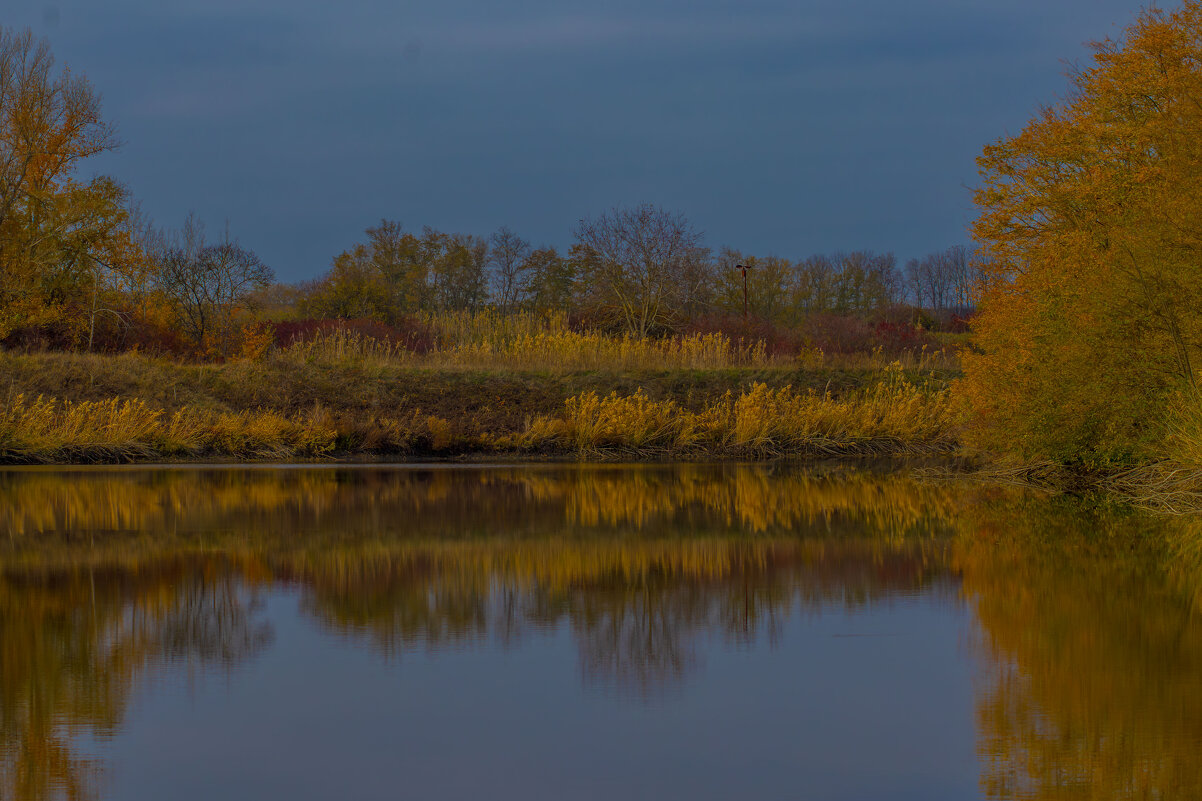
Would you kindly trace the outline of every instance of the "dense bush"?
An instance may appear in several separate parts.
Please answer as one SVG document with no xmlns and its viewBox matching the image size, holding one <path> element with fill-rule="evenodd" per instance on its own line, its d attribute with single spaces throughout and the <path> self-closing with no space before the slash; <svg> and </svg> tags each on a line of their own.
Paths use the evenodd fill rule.
<svg viewBox="0 0 1202 801">
<path fill-rule="evenodd" d="M 1148 7 L 1120 37 L 1097 45 L 1092 61 L 1073 71 L 1064 101 L 1040 111 L 1020 133 L 987 146 L 978 161 L 982 180 L 974 195 L 980 214 L 972 230 L 981 247 L 984 294 L 972 327 L 976 349 L 966 353 L 960 393 L 973 414 L 972 444 L 1034 461 L 1046 460 L 1101 469 L 1164 457 L 1175 397 L 1200 393 L 1198 365 L 1202 364 L 1202 244 L 1196 222 L 1202 218 L 1198 149 L 1202 136 L 1202 0 L 1183 0 L 1173 12 Z"/>
<path fill-rule="evenodd" d="M 7 335 L 0 339 L 0 346 L 13 350 L 26 351 L 69 350 L 76 346 L 77 333 L 69 326 L 60 320 L 45 325 L 28 325 L 13 328 Z"/>
</svg>

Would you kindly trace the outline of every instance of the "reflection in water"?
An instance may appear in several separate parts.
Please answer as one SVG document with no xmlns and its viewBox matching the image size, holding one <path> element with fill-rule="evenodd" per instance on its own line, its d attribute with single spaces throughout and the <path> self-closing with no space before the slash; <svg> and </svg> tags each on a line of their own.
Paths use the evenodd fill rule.
<svg viewBox="0 0 1202 801">
<path fill-rule="evenodd" d="M 992 505 L 975 519 L 974 536 L 961 538 L 955 559 L 980 626 L 980 648 L 988 677 L 978 697 L 979 748 L 984 760 L 983 787 L 991 798 L 1067 799 L 1198 798 L 1202 796 L 1202 643 L 1194 600 L 1197 590 L 1180 580 L 1192 572 L 1180 558 L 1182 544 L 1202 536 L 1196 521 L 1156 520 L 1121 509 L 1084 507 L 1066 501 L 1024 502 Z"/>
<path fill-rule="evenodd" d="M 84 728 L 103 738 L 118 733 L 132 693 L 156 673 L 172 667 L 201 670 L 212 667 L 229 668 L 270 644 L 271 630 L 255 617 L 259 606 L 254 593 L 244 589 L 236 575 L 193 568 L 197 565 L 176 561 L 164 563 L 148 574 L 88 569 L 44 576 L 8 575 L 0 583 L 0 756 L 0 799 L 91 798 L 98 765 L 74 753 L 70 734 Z"/>
<path fill-rule="evenodd" d="M 372 469 L 65 471 L 44 470 L 0 471 L 0 529 L 16 547 L 35 535 L 39 561 L 47 532 L 71 541 L 100 534 L 138 534 L 160 542 L 162 535 L 214 537 L 235 530 L 289 537 L 298 531 L 336 536 L 379 535 L 462 539 L 483 534 L 546 535 L 576 528 L 592 531 L 603 527 L 658 531 L 664 525 L 690 534 L 692 527 L 762 533 L 802 526 L 899 537 L 943 522 L 956 499 L 947 489 L 923 486 L 901 477 L 842 470 L 833 473 L 775 470 L 744 466 L 713 467 L 685 465 L 675 468 L 529 468 L 400 470 Z"/>
<path fill-rule="evenodd" d="M 953 606 L 967 600 L 976 617 L 980 683 L 977 712 L 982 792 L 992 798 L 1201 797 L 1202 639 L 1194 619 L 1202 572 L 1192 524 L 970 486 L 918 483 L 901 474 L 738 466 L 669 468 L 315 469 L 0 472 L 0 798 L 95 797 L 98 768 L 75 745 L 78 731 L 104 737 L 118 733 L 133 693 L 162 670 L 232 670 L 269 647 L 273 635 L 260 601 L 273 586 L 296 589 L 304 614 L 323 629 L 397 662 L 409 651 L 475 643 L 510 649 L 543 631 L 570 631 L 586 682 L 641 699 L 678 686 L 702 667 L 711 640 L 744 645 L 778 639 L 784 621 L 794 610 L 863 609 L 900 598 L 933 597 Z"/>
</svg>

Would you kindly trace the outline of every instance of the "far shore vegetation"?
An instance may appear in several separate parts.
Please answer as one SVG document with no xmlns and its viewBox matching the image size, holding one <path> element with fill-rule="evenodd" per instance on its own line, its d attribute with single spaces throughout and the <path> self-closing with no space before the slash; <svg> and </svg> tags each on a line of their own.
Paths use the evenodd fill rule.
<svg viewBox="0 0 1202 801">
<path fill-rule="evenodd" d="M 807 363 L 750 355 L 721 334 L 662 340 L 627 340 L 560 333 L 563 357 L 519 343 L 491 368 L 487 357 L 455 349 L 418 355 L 379 341 L 337 331 L 248 358 L 193 363 L 132 353 L 113 355 L 58 353 L 0 354 L 0 366 L 9 383 L 0 413 L 0 461 L 23 463 L 113 462 L 169 458 L 287 459 L 361 455 L 439 457 L 491 454 L 608 458 L 759 458 L 798 455 L 885 455 L 953 453 L 957 448 L 948 382 L 956 372 L 942 351 L 889 362 L 880 354 L 863 354 L 837 360 L 810 354 Z M 575 338 L 607 342 L 615 350 L 598 364 L 573 363 Z"/>
<path fill-rule="evenodd" d="M 0 366 L 0 463 L 68 463 L 178 459 L 462 458 L 480 456 L 611 459 L 750 459 L 828 456 L 967 456 L 997 476 L 1063 485 L 1100 484 L 1130 495 L 1157 495 L 1168 509 L 1188 508 L 1202 490 L 1202 407 L 1197 376 L 1202 352 L 1202 160 L 1202 0 L 1185 0 L 1178 11 L 1146 10 L 1117 40 L 1099 43 L 1092 62 L 1073 71 L 1068 98 L 1042 111 L 1022 132 L 989 145 L 982 155 L 973 248 L 957 246 L 900 264 L 891 253 L 852 251 L 791 259 L 709 247 L 686 217 L 649 204 L 621 207 L 579 220 L 567 251 L 531 243 L 506 227 L 485 236 L 412 228 L 384 218 L 332 259 L 328 273 L 308 283 L 285 285 L 229 228 L 216 237 L 191 215 L 178 229 L 162 228 L 142 215 L 130 190 L 113 177 L 80 178 L 88 159 L 118 145 L 95 91 L 81 73 L 57 69 L 45 41 L 0 28 Z"/>
</svg>

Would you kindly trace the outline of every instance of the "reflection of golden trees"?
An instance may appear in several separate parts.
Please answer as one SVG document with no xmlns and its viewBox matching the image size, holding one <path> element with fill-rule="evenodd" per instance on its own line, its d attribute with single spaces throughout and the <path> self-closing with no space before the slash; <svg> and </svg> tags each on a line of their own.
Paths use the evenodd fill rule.
<svg viewBox="0 0 1202 801">
<path fill-rule="evenodd" d="M 1198 539 L 1197 524 L 1152 519 L 1115 509 L 1091 509 L 1062 501 L 997 504 L 979 512 L 959 540 L 955 560 L 980 624 L 981 651 L 988 676 L 978 696 L 979 749 L 983 760 L 982 787 L 990 798 L 1071 799 L 1202 798 L 1202 632 L 1193 605 L 1194 590 L 1167 574 L 1179 570 L 1170 543 Z"/>
<path fill-rule="evenodd" d="M 165 664 L 183 664 L 197 669 L 213 663 L 229 667 L 263 648 L 271 632 L 253 618 L 254 608 L 229 573 L 192 570 L 195 565 L 167 562 L 150 572 L 80 570 L 47 574 L 32 572 L 0 577 L 0 798 L 21 801 L 62 797 L 80 799 L 96 796 L 100 765 L 75 753 L 71 737 L 84 729 L 102 735 L 118 731 L 133 690 L 153 670 Z"/>
</svg>

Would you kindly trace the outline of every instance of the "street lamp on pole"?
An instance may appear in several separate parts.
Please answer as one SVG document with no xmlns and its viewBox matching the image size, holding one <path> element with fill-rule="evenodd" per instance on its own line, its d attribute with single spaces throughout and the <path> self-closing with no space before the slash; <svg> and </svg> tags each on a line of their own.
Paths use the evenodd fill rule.
<svg viewBox="0 0 1202 801">
<path fill-rule="evenodd" d="M 736 264 L 735 269 L 742 271 L 743 283 L 744 307 L 744 315 L 745 320 L 748 316 L 748 271 L 752 265 Z"/>
</svg>

